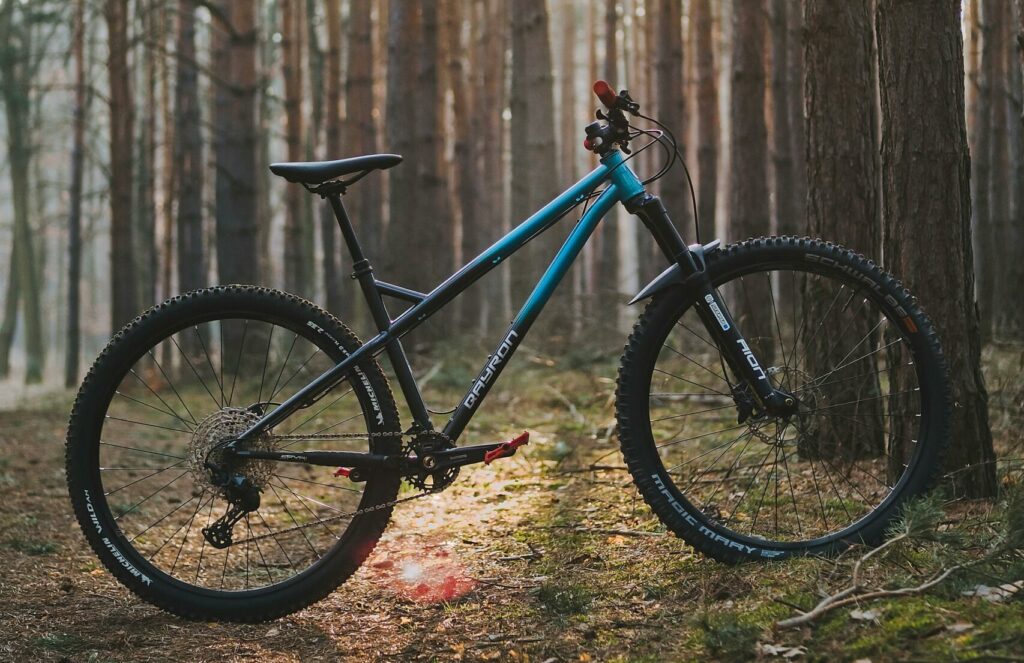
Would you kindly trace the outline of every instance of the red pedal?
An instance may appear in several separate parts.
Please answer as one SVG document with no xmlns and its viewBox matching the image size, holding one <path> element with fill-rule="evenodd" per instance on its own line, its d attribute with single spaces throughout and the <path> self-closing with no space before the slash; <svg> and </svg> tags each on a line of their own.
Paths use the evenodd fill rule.
<svg viewBox="0 0 1024 663">
<path fill-rule="evenodd" d="M 496 459 L 514 454 L 516 449 L 528 443 L 529 441 L 529 432 L 524 432 L 512 440 L 503 443 L 494 449 L 485 453 L 484 458 L 484 463 L 489 464 Z"/>
<path fill-rule="evenodd" d="M 342 467 L 337 469 L 337 470 L 334 474 L 335 477 L 344 477 L 348 478 L 351 473 L 351 469 Z"/>
</svg>

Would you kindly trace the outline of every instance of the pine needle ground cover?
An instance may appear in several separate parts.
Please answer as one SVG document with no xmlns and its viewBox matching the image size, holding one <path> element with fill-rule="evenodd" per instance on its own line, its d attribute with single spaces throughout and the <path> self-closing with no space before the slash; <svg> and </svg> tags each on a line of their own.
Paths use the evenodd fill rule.
<svg viewBox="0 0 1024 663">
<path fill-rule="evenodd" d="M 579 355 L 558 358 L 535 355 L 507 375 L 469 432 L 468 443 L 510 438 L 526 427 L 532 443 L 511 459 L 467 471 L 449 491 L 400 507 L 382 544 L 356 576 L 326 600 L 288 619 L 256 626 L 182 622 L 140 602 L 114 582 L 87 549 L 68 506 L 62 466 L 67 393 L 0 414 L 0 658 L 6 660 L 81 661 L 217 660 L 306 661 L 463 661 L 910 660 L 1020 660 L 1024 642 L 1024 502 L 1020 495 L 1021 355 L 1020 348 L 998 348 L 987 352 L 986 365 L 1003 496 L 998 503 L 960 501 L 942 493 L 915 505 L 893 529 L 898 541 L 865 558 L 869 550 L 853 548 L 837 560 L 808 559 L 761 565 L 725 566 L 695 555 L 682 541 L 666 534 L 634 491 L 617 450 L 613 416 L 614 367 L 609 360 Z M 437 407 L 452 400 L 473 374 L 475 360 L 445 353 L 423 359 L 430 402 Z M 817 606 L 822 612 L 799 624 Z M 921 591 L 911 591 L 944 576 Z"/>
</svg>

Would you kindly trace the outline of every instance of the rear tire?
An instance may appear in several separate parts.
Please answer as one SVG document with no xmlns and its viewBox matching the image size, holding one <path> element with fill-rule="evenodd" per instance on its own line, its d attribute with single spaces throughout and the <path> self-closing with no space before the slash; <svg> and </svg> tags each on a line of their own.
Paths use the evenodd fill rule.
<svg viewBox="0 0 1024 663">
<path fill-rule="evenodd" d="M 265 410 L 278 400 L 259 371 L 263 343 L 267 344 L 262 373 L 275 373 L 279 361 L 281 384 L 301 359 L 296 346 L 308 347 L 310 355 L 288 387 L 273 386 L 282 399 L 362 345 L 355 335 L 333 316 L 305 300 L 278 291 L 248 286 L 225 286 L 195 291 L 172 299 L 145 312 L 118 332 L 92 366 L 80 389 L 71 414 L 66 445 L 66 477 L 74 510 L 86 539 L 107 569 L 126 587 L 146 601 L 187 619 L 256 622 L 279 618 L 320 600 L 352 575 L 375 547 L 390 518 L 391 506 L 329 524 L 321 523 L 335 513 L 387 504 L 396 498 L 401 478 L 393 473 L 374 473 L 363 485 L 332 477 L 332 469 L 285 463 L 243 466 L 263 477 L 261 507 L 235 526 L 235 545 L 215 551 L 197 531 L 226 510 L 226 501 L 202 481 L 189 458 L 203 422 L 224 412 L 237 417 L 240 408 L 232 408 L 232 396 L 242 407 L 266 399 Z M 277 426 L 276 434 L 313 432 L 344 405 L 346 422 L 328 428 L 362 434 L 362 450 L 396 454 L 401 448 L 399 416 L 386 379 L 377 362 L 368 358 L 326 397 Z M 159 348 L 184 346 L 193 329 L 208 363 L 187 364 L 187 351 L 175 359 L 179 373 L 162 363 Z M 127 493 L 144 496 L 174 476 L 179 476 L 140 506 L 116 506 L 128 502 Z M 265 531 L 282 533 L 242 547 L 241 540 Z M 154 478 L 135 478 L 163 464 L 175 468 Z M 260 378 L 259 396 L 242 384 Z M 317 527 L 283 532 L 299 522 L 314 523 Z M 245 325 L 236 351 L 230 337 Z M 335 507 L 326 495 L 351 502 Z M 256 329 L 270 329 L 255 343 Z M 179 546 L 171 566 L 170 548 Z M 194 372 L 194 390 L 187 381 Z M 283 349 L 292 345 L 282 362 Z"/>
<path fill-rule="evenodd" d="M 776 387 L 787 387 L 802 398 L 802 413 L 784 422 L 767 418 L 739 421 L 736 390 L 743 396 L 743 385 L 724 364 L 696 315 L 694 296 L 681 285 L 657 294 L 636 323 L 622 358 L 618 377 L 616 409 L 621 448 L 636 487 L 664 525 L 703 553 L 725 562 L 835 553 L 855 542 L 878 543 L 907 500 L 924 492 L 937 474 L 948 440 L 951 399 L 946 366 L 934 327 L 903 286 L 866 258 L 836 245 L 816 240 L 781 237 L 750 240 L 710 253 L 707 266 L 712 282 L 728 303 L 742 332 L 756 353 L 775 354 L 776 367 L 763 360 Z M 807 289 L 810 282 L 834 284 L 837 301 L 862 301 L 866 312 L 836 305 L 823 314 L 803 297 L 792 311 L 792 323 L 780 322 L 775 302 L 785 297 L 780 283 L 789 283 L 794 292 L 833 292 Z M 876 393 L 850 400 L 848 385 L 863 382 L 863 376 L 848 376 L 851 362 L 889 362 L 872 377 Z M 751 303 L 738 295 L 759 282 L 769 284 L 754 301 L 769 308 L 769 327 L 759 336 L 743 312 Z M 844 316 L 857 314 L 876 325 L 848 355 L 840 358 L 859 330 L 843 341 Z M 875 452 L 837 448 L 820 452 L 822 430 L 854 446 L 868 436 L 884 446 Z M 810 349 L 813 337 L 802 313 L 819 329 L 833 327 L 837 332 L 816 351 L 798 348 L 802 338 Z M 805 367 L 822 346 L 838 348 L 817 374 Z M 881 422 L 879 432 L 855 433 L 858 411 L 869 422 Z M 898 436 L 908 431 L 914 434 L 914 445 L 896 447 Z M 676 340 L 688 330 L 696 336 L 688 346 Z M 773 469 L 762 472 L 772 451 L 776 454 Z M 775 497 L 774 514 L 762 510 Z M 846 390 L 839 403 L 831 390 Z M 828 496 L 826 474 L 836 490 Z M 680 368 L 663 369 L 668 360 Z M 681 384 L 664 392 L 663 384 Z M 826 321 L 838 315 L 842 324 Z"/>
</svg>

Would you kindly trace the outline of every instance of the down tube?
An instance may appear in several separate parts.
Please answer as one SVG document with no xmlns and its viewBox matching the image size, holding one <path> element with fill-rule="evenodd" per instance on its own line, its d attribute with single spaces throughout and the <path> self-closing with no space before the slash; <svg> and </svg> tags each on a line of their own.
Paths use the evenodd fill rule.
<svg viewBox="0 0 1024 663">
<path fill-rule="evenodd" d="M 480 373 L 445 427 L 444 432 L 452 441 L 460 436 L 476 409 L 484 398 L 552 294 L 577 257 L 599 222 L 612 207 L 619 201 L 620 191 L 616 185 L 611 184 L 575 226 L 511 324 L 499 345 L 491 355 Z"/>
</svg>

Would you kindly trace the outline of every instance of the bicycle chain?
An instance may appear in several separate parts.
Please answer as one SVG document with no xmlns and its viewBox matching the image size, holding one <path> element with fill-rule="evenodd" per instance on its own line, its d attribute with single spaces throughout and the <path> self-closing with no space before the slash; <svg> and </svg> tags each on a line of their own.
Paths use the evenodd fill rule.
<svg viewBox="0 0 1024 663">
<path fill-rule="evenodd" d="M 232 545 L 239 545 L 284 535 L 292 532 L 323 525 L 345 519 L 353 519 L 361 515 L 393 507 L 397 505 L 434 494 L 442 492 L 447 486 L 437 489 L 426 490 L 416 494 L 392 500 L 368 507 L 318 520 L 313 523 L 301 524 L 270 533 L 254 536 L 233 543 Z M 303 440 L 334 439 L 401 438 L 407 433 L 389 432 L 351 433 L 297 435 L 277 435 L 271 436 L 271 440 Z M 451 441 L 444 433 L 431 431 L 437 435 L 449 442 Z"/>
</svg>

